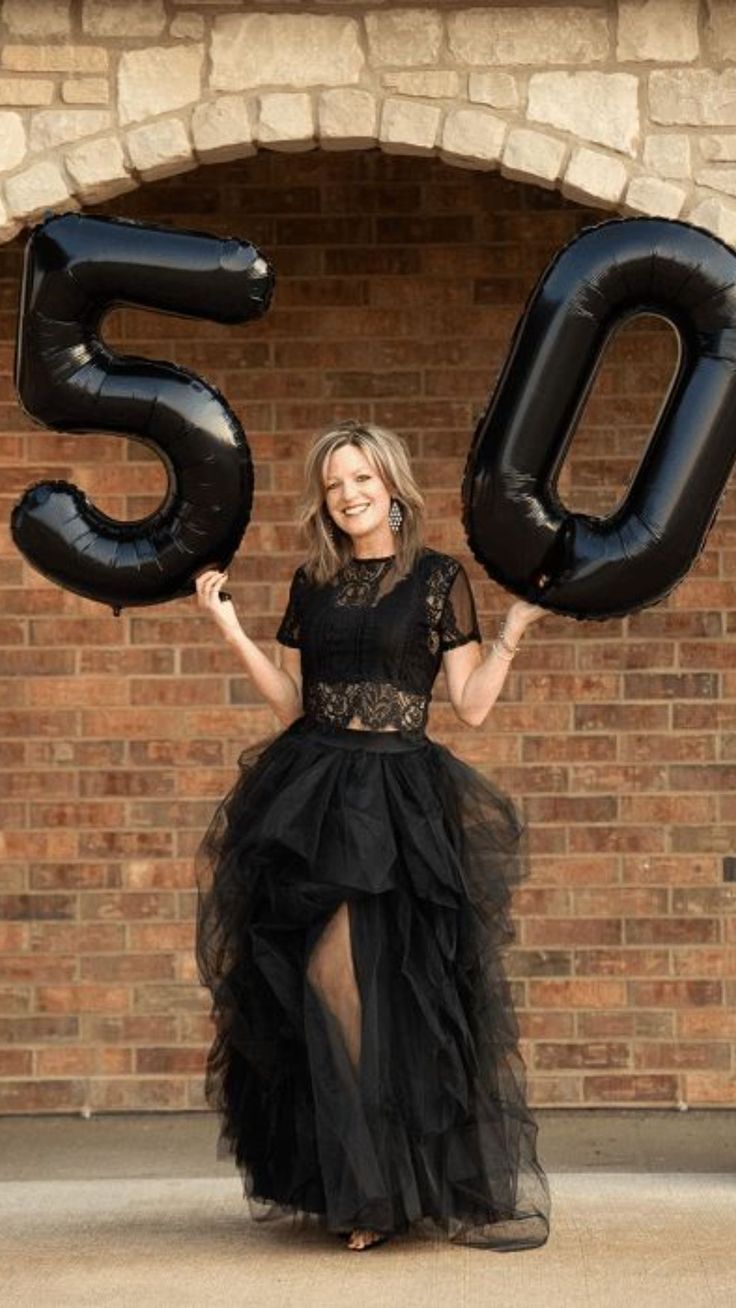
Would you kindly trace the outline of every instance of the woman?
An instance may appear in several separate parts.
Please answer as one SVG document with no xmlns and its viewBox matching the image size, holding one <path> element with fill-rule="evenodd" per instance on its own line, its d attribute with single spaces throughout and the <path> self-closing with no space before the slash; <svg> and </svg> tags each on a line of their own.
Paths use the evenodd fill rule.
<svg viewBox="0 0 736 1308">
<path fill-rule="evenodd" d="M 282 661 L 279 667 L 242 631 L 231 602 L 219 595 L 226 574 L 212 569 L 197 577 L 198 599 L 242 659 L 256 686 L 285 728 L 240 753 L 238 778 L 218 807 L 197 853 L 197 959 L 201 981 L 211 990 L 216 1033 L 207 1061 L 205 1098 L 220 1114 L 219 1154 L 234 1153 L 252 1217 L 292 1214 L 347 1237 L 350 1250 L 372 1248 L 400 1232 L 423 1230 L 484 1248 L 517 1249 L 545 1243 L 549 1227 L 549 1189 L 535 1150 L 537 1126 L 525 1102 L 525 1070 L 501 950 L 514 936 L 508 910 L 512 888 L 527 874 L 525 827 L 508 796 L 424 732 L 434 679 L 442 662 L 452 706 L 463 723 L 481 726 L 502 687 L 521 634 L 546 610 L 517 600 L 485 658 L 469 579 L 457 559 L 422 544 L 423 504 L 402 438 L 374 425 L 345 422 L 319 435 L 308 453 L 301 525 L 307 541 L 306 560 L 293 574 L 288 604 L 277 632 Z"/>
</svg>

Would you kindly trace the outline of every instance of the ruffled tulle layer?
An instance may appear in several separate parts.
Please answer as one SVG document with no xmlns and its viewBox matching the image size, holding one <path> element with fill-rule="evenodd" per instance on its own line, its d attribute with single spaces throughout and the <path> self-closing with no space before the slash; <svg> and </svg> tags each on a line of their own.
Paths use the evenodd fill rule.
<svg viewBox="0 0 736 1308">
<path fill-rule="evenodd" d="M 508 914 L 513 889 L 527 874 L 525 828 L 511 800 L 490 781 L 431 738 L 413 741 L 394 733 L 327 728 L 302 717 L 286 730 L 243 751 L 234 785 L 218 806 L 196 855 L 197 903 L 196 950 L 200 979 L 211 991 L 216 1034 L 207 1059 L 205 1097 L 220 1116 L 219 1156 L 234 1155 L 253 1218 L 311 1216 L 329 1231 L 426 1229 L 462 1243 L 501 1250 L 544 1244 L 549 1230 L 549 1188 L 536 1154 L 537 1125 L 525 1099 L 525 1071 L 502 953 L 515 934 Z"/>
</svg>

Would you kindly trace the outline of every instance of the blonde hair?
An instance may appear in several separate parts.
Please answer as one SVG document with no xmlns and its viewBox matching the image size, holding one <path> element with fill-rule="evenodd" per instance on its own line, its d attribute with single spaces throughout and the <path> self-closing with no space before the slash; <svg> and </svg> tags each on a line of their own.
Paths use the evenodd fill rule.
<svg viewBox="0 0 736 1308">
<path fill-rule="evenodd" d="M 305 462 L 305 486 L 298 513 L 298 523 L 306 542 L 305 571 L 309 579 L 321 584 L 330 580 L 353 555 L 351 539 L 332 519 L 327 508 L 322 474 L 326 461 L 335 450 L 349 444 L 360 449 L 378 472 L 393 498 L 398 501 L 402 511 L 402 522 L 395 538 L 397 567 L 400 575 L 410 572 L 423 546 L 424 501 L 411 470 L 408 446 L 402 437 L 389 429 L 349 419 L 327 428 L 316 437 L 308 452 Z"/>
</svg>

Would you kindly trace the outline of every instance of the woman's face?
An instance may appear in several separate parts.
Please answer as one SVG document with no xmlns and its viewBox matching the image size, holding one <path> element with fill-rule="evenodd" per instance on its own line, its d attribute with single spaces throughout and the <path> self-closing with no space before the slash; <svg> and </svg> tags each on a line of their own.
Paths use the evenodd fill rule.
<svg viewBox="0 0 736 1308">
<path fill-rule="evenodd" d="M 346 444 L 333 451 L 323 465 L 322 474 L 326 506 L 334 522 L 354 540 L 375 536 L 377 541 L 391 541 L 392 536 L 388 520 L 391 495 L 380 474 L 362 450 L 354 445 Z"/>
</svg>

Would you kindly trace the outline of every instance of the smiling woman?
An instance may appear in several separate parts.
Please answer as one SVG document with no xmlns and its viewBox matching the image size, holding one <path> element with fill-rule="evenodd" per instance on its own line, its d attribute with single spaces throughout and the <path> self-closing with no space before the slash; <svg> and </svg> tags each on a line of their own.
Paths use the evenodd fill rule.
<svg viewBox="0 0 736 1308">
<path fill-rule="evenodd" d="M 526 1102 L 524 1062 L 501 951 L 514 935 L 509 914 L 511 892 L 527 873 L 525 825 L 507 794 L 425 733 L 435 676 L 444 660 L 453 705 L 463 721 L 481 723 L 501 688 L 521 631 L 543 611 L 515 603 L 508 618 L 506 652 L 496 642 L 485 659 L 470 581 L 460 561 L 423 544 L 423 505 L 402 440 L 384 429 L 347 422 L 317 438 L 308 452 L 302 522 L 308 552 L 292 579 L 288 603 L 277 633 L 285 661 L 278 670 L 236 625 L 231 603 L 220 603 L 221 573 L 199 578 L 200 601 L 223 628 L 286 728 L 240 754 L 238 778 L 218 807 L 197 853 L 197 957 L 201 979 L 212 994 L 216 1035 L 207 1059 L 206 1099 L 220 1113 L 222 1151 L 234 1154 L 253 1217 L 309 1214 L 355 1249 L 369 1248 L 396 1234 L 422 1229 L 482 1248 L 517 1249 L 543 1244 L 549 1231 L 549 1189 L 536 1153 L 537 1125 Z"/>
</svg>

